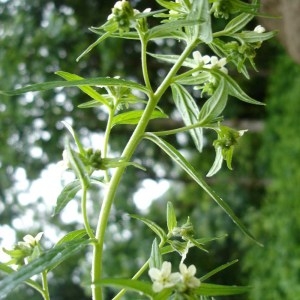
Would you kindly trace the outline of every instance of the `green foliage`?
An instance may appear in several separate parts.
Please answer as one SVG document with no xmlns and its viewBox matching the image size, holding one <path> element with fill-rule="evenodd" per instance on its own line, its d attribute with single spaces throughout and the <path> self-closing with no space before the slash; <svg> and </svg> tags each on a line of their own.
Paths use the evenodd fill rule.
<svg viewBox="0 0 300 300">
<path fill-rule="evenodd" d="M 146 139 L 156 145 L 217 203 L 246 236 L 256 241 L 232 209 L 205 181 L 198 172 L 176 147 L 161 137 L 189 131 L 198 151 L 201 152 L 203 147 L 203 129 L 218 131 L 218 138 L 214 143 L 217 153 L 216 162 L 209 173 L 209 177 L 220 171 L 222 158 L 226 161 L 230 170 L 233 150 L 241 133 L 231 128 L 220 125 L 229 95 L 252 104 L 262 104 L 245 94 L 239 86 L 228 74 L 227 63 L 232 62 L 245 77 L 249 77 L 246 60 L 255 68 L 253 59 L 262 42 L 272 37 L 274 33 L 264 33 L 262 29 L 251 31 L 242 31 L 241 24 L 246 24 L 251 20 L 243 14 L 257 14 L 256 0 L 251 4 L 244 4 L 240 1 L 231 1 L 229 6 L 211 6 L 208 0 L 194 1 L 184 0 L 173 2 L 160 0 L 156 1 L 165 9 L 150 12 L 149 8 L 141 12 L 132 8 L 128 0 L 117 1 L 103 26 L 90 28 L 100 37 L 85 50 L 78 60 L 109 38 L 136 40 L 140 42 L 141 70 L 143 85 L 133 75 L 125 74 L 129 80 L 118 77 L 93 77 L 88 79 L 72 73 L 60 71 L 55 73 L 67 81 L 52 81 L 35 84 L 11 91 L 1 90 L 0 95 L 11 96 L 37 91 L 43 92 L 59 88 L 76 87 L 91 99 L 86 102 L 79 104 L 79 108 L 97 108 L 106 117 L 103 144 L 97 149 L 85 148 L 80 136 L 67 122 L 63 122 L 71 134 L 77 147 L 75 151 L 70 141 L 66 139 L 62 165 L 66 169 L 70 169 L 77 179 L 67 186 L 58 198 L 55 213 L 59 214 L 81 189 L 81 208 L 82 222 L 86 233 L 90 239 L 82 239 L 82 231 L 69 233 L 52 249 L 42 252 L 25 253 L 23 248 L 15 248 L 7 252 L 14 259 L 22 251 L 31 259 L 13 273 L 4 266 L 0 269 L 10 274 L 0 283 L 2 298 L 14 287 L 24 281 L 39 291 L 45 300 L 50 299 L 47 278 L 48 272 L 90 243 L 93 248 L 90 285 L 93 300 L 101 300 L 103 296 L 102 285 L 117 286 L 126 289 L 138 291 L 153 299 L 181 298 L 186 299 L 196 299 L 200 296 L 228 295 L 244 293 L 247 288 L 207 284 L 201 287 L 201 281 L 195 276 L 197 268 L 193 265 L 187 266 L 183 263 L 192 247 L 206 251 L 203 244 L 215 238 L 194 238 L 194 228 L 189 217 L 183 225 L 178 226 L 174 208 L 169 204 L 167 210 L 167 232 L 154 222 L 143 216 L 134 217 L 145 223 L 161 239 L 159 244 L 154 240 L 150 257 L 151 265 L 149 275 L 153 282 L 151 290 L 151 284 L 136 280 L 148 269 L 148 260 L 131 279 L 103 279 L 105 237 L 110 225 L 109 220 L 113 210 L 118 188 L 128 166 L 134 166 L 146 170 L 139 163 L 131 162 L 139 145 Z M 167 116 L 158 106 L 166 96 L 166 91 L 171 87 L 174 104 L 180 113 L 185 126 L 157 132 L 148 130 L 150 120 L 157 121 Z M 133 132 L 123 148 L 121 156 L 109 157 L 112 129 L 118 125 L 133 125 Z M 148 48 L 159 39 L 166 40 L 170 39 L 182 41 L 183 47 L 178 55 L 148 54 Z M 103 198 L 95 226 L 88 213 L 87 207 L 89 196 L 93 192 L 91 182 L 100 182 L 107 187 L 98 194 Z M 167 69 L 166 74 L 157 84 L 153 84 L 149 71 L 150 65 L 148 61 L 150 57 L 170 63 L 172 68 Z M 228 18 L 230 14 L 243 13 L 242 19 L 238 18 L 225 25 L 225 29 L 214 33 L 211 24 L 211 15 L 214 11 L 216 16 Z M 171 263 L 162 260 L 161 255 L 177 252 L 181 257 L 179 268 L 180 272 L 171 273 Z M 195 90 L 201 90 L 202 105 L 195 102 L 193 93 L 184 87 L 191 84 Z M 203 56 L 196 48 L 208 45 L 214 53 L 213 57 Z M 28 280 L 36 273 L 41 275 L 42 285 Z M 226 264 L 210 272 L 213 275 L 231 264 Z M 113 299 L 118 299 L 127 291 L 123 290 Z M 236 40 L 234 44 L 226 42 L 228 37 Z M 147 21 L 157 18 L 149 27 Z M 101 172 L 100 179 L 94 176 Z M 205 99 L 204 93 L 210 97 Z"/>
<path fill-rule="evenodd" d="M 300 174 L 298 165 L 300 149 L 299 135 L 298 131 L 299 117 L 300 67 L 294 64 L 288 57 L 283 55 L 274 62 L 269 86 L 268 95 L 266 127 L 264 134 L 264 141 L 261 154 L 268 153 L 273 155 L 264 155 L 263 165 L 265 166 L 265 176 L 270 180 L 264 200 L 259 211 L 252 215 L 253 224 L 251 226 L 264 245 L 262 249 L 252 249 L 246 256 L 246 268 L 250 272 L 251 284 L 254 288 L 251 292 L 251 299 L 294 299 L 298 297 L 300 289 L 299 280 L 299 207 L 298 203 L 300 193 L 299 186 Z"/>
</svg>

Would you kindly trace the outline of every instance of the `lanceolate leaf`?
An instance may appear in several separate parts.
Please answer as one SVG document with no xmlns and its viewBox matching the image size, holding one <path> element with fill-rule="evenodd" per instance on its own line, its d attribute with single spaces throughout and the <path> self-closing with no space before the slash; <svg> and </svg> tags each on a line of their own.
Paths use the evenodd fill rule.
<svg viewBox="0 0 300 300">
<path fill-rule="evenodd" d="M 224 77 L 223 78 L 225 79 L 225 83 L 227 86 L 228 90 L 228 94 L 245 102 L 256 105 L 265 105 L 265 104 L 254 99 L 249 96 L 245 93 L 234 79 L 228 75 L 221 71 L 215 70 L 211 70 L 212 73 L 216 76 L 220 78 Z"/>
<path fill-rule="evenodd" d="M 88 240 L 75 240 L 70 242 L 62 244 L 49 250 L 45 252 L 39 257 L 16 271 L 6 276 L 0 283 L 0 299 L 4 299 L 8 293 L 15 289 L 19 284 L 31 278 L 31 277 L 44 271 L 46 271 L 68 259 L 87 246 L 91 242 Z"/>
<path fill-rule="evenodd" d="M 104 278 L 106 279 L 101 279 L 101 280 L 94 283 L 94 285 L 109 286 L 111 286 L 122 289 L 131 290 L 135 291 L 142 294 L 146 295 L 152 299 L 152 295 L 154 294 L 151 283 L 147 283 L 143 281 L 133 280 L 129 279 L 111 278 Z"/>
<path fill-rule="evenodd" d="M 200 280 L 203 281 L 222 271 L 227 268 L 238 262 L 238 260 L 237 259 L 222 265 L 218 267 L 201 277 Z"/>
<path fill-rule="evenodd" d="M 217 195 L 215 191 L 211 189 L 189 162 L 185 159 L 181 153 L 170 144 L 164 140 L 157 136 L 151 133 L 147 133 L 144 137 L 150 140 L 156 144 L 170 156 L 173 160 L 175 162 L 203 189 L 207 194 L 211 196 L 214 201 L 221 207 L 232 220 L 240 229 L 244 234 L 254 241 L 259 244 L 259 242 L 254 238 L 241 221 L 235 214 L 228 204 L 221 198 Z"/>
<path fill-rule="evenodd" d="M 75 196 L 80 189 L 81 189 L 81 185 L 80 180 L 76 180 L 70 183 L 65 186 L 60 194 L 57 199 L 56 205 L 54 211 L 54 215 L 58 214 Z"/>
<path fill-rule="evenodd" d="M 156 238 L 155 238 L 152 244 L 151 252 L 149 262 L 149 267 L 152 268 L 156 268 L 160 269 L 162 265 L 162 256 L 160 252 L 159 246 Z"/>
<path fill-rule="evenodd" d="M 101 103 L 107 106 L 109 106 L 109 104 L 105 98 L 90 86 L 79 86 L 79 87 L 81 90 L 99 103 Z M 83 80 L 84 78 L 77 75 L 66 72 L 60 71 L 56 71 L 58 72 L 54 73 L 65 79 L 68 81 Z"/>
<path fill-rule="evenodd" d="M 177 83 L 173 83 L 171 86 L 173 98 L 175 104 L 181 115 L 184 122 L 188 126 L 197 123 L 198 121 L 199 110 L 193 98 L 185 88 Z M 203 145 L 203 131 L 201 127 L 190 130 L 190 133 L 192 137 L 198 151 L 201 152 Z"/>
<path fill-rule="evenodd" d="M 226 105 L 228 96 L 227 87 L 224 82 L 224 78 L 221 78 L 221 79 L 217 88 L 213 95 L 204 103 L 199 114 L 199 122 L 202 123 L 209 123 L 218 117 L 223 111 Z"/>
<path fill-rule="evenodd" d="M 223 31 L 227 33 L 234 33 L 244 28 L 254 17 L 254 15 L 252 14 L 242 13 L 230 21 L 226 26 Z"/>
<path fill-rule="evenodd" d="M 77 240 L 82 238 L 87 235 L 87 233 L 85 229 L 80 229 L 78 230 L 72 231 L 68 233 L 63 237 L 56 243 L 56 247 L 60 245 L 77 239 Z"/>
<path fill-rule="evenodd" d="M 195 1 L 192 1 L 192 4 L 191 11 L 187 18 L 189 20 L 200 20 L 197 25 L 193 26 L 186 27 L 186 32 L 187 32 L 189 36 L 191 41 L 199 39 L 204 42 L 207 43 L 211 43 L 212 39 L 212 32 L 210 14 L 209 9 L 209 5 L 207 0 L 199 0 Z"/>
<path fill-rule="evenodd" d="M 171 202 L 169 201 L 167 205 L 167 223 L 168 231 L 170 232 L 174 231 L 173 230 L 177 225 L 177 221 L 174 208 Z"/>
<path fill-rule="evenodd" d="M 162 228 L 152 221 L 148 219 L 141 216 L 135 215 L 130 215 L 130 216 L 143 222 L 153 231 L 159 236 L 162 241 L 165 241 L 167 238 L 167 236 L 165 232 Z"/>
<path fill-rule="evenodd" d="M 138 123 L 144 111 L 142 110 L 136 110 L 134 111 L 130 111 L 116 115 L 117 116 L 114 116 L 112 123 L 113 126 L 119 124 L 129 124 L 134 125 Z M 168 116 L 162 112 L 157 110 L 156 110 L 152 112 L 150 119 L 163 118 L 168 118 Z"/>
<path fill-rule="evenodd" d="M 213 284 L 205 283 L 201 283 L 200 287 L 198 288 L 196 292 L 198 295 L 209 296 L 218 296 L 235 295 L 242 294 L 246 293 L 250 291 L 250 287 L 244 286 L 230 286 Z"/>
<path fill-rule="evenodd" d="M 70 81 L 55 81 L 35 84 L 11 91 L 1 91 L 0 89 L 0 94 L 10 96 L 17 95 L 29 92 L 43 91 L 52 89 L 60 87 L 70 87 L 93 86 L 102 86 L 100 87 L 109 86 L 120 86 L 138 90 L 146 94 L 149 92 L 147 88 L 139 84 L 134 82 L 121 79 L 104 77 L 98 77 L 96 78 L 86 79 Z"/>
</svg>

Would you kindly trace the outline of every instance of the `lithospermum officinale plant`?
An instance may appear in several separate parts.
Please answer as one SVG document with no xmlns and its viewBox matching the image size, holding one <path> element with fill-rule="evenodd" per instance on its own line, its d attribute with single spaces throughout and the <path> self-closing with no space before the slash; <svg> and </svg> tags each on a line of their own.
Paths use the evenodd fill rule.
<svg viewBox="0 0 300 300">
<path fill-rule="evenodd" d="M 80 59 L 105 39 L 114 38 L 137 40 L 141 46 L 141 66 L 144 82 L 135 82 L 125 78 L 111 77 L 85 79 L 77 75 L 62 71 L 56 74 L 66 80 L 34 84 L 14 91 L 0 91 L 5 95 L 13 95 L 34 91 L 42 91 L 59 87 L 77 87 L 92 99 L 81 104 L 80 108 L 100 107 L 108 114 L 102 149 L 85 149 L 78 136 L 69 124 L 64 123 L 73 140 L 66 139 L 61 166 L 75 173 L 76 179 L 65 187 L 57 200 L 55 214 L 59 213 L 74 196 L 81 190 L 81 210 L 84 229 L 68 233 L 50 249 L 43 249 L 40 243 L 41 233 L 35 237 L 28 235 L 11 249 L 3 249 L 12 258 L 8 262 L 0 264 L 0 270 L 8 274 L 0 283 L 0 298 L 5 297 L 13 288 L 24 282 L 38 291 L 45 300 L 50 299 L 51 291 L 48 287 L 47 276 L 49 272 L 86 246 L 91 245 L 93 249 L 90 286 L 93 300 L 103 299 L 103 287 L 114 286 L 121 290 L 113 299 L 121 299 L 127 290 L 137 291 L 137 296 L 153 299 L 205 299 L 212 296 L 237 294 L 247 292 L 248 287 L 222 286 L 204 282 L 212 275 L 232 265 L 235 261 L 223 265 L 200 277 L 196 277 L 196 265 L 185 266 L 184 261 L 190 248 L 196 247 L 205 252 L 204 244 L 213 239 L 194 237 L 192 221 L 188 218 L 186 224 L 178 225 L 172 203 L 168 203 L 165 230 L 145 217 L 131 216 L 145 223 L 157 236 L 154 240 L 149 258 L 131 279 L 103 278 L 102 262 L 107 224 L 118 186 L 127 167 L 145 168 L 132 161 L 136 148 L 140 143 L 151 142 L 161 149 L 167 156 L 193 179 L 227 214 L 242 232 L 251 239 L 255 240 L 225 201 L 212 190 L 199 173 L 177 149 L 163 138 L 168 135 L 189 132 L 197 150 L 201 152 L 203 144 L 203 131 L 210 130 L 216 132 L 216 138 L 213 144 L 216 153 L 215 160 L 206 176 L 212 176 L 219 171 L 224 160 L 230 170 L 234 148 L 245 131 L 239 131 L 221 124 L 223 120 L 222 114 L 230 96 L 250 104 L 259 105 L 263 104 L 248 96 L 228 73 L 233 68 L 249 79 L 246 63 L 255 69 L 254 59 L 256 51 L 264 41 L 272 37 L 275 33 L 266 31 L 260 25 L 251 30 L 246 30 L 245 26 L 258 14 L 258 2 L 253 0 L 251 4 L 238 0 L 178 0 L 174 1 L 156 0 L 162 9 L 153 12 L 150 7 L 142 12 L 133 8 L 129 1 L 122 0 L 115 3 L 112 12 L 102 26 L 90 29 L 100 37 L 77 59 Z M 153 132 L 146 131 L 149 120 L 168 117 L 159 106 L 167 89 L 171 89 L 174 106 L 181 115 L 184 126 L 176 129 Z M 108 152 L 109 144 L 113 127 L 122 124 L 132 124 L 134 130 L 120 157 L 111 157 Z M 91 228 L 87 212 L 87 195 L 92 184 L 98 184 L 106 188 L 101 204 L 97 228 Z M 171 38 L 185 46 L 179 55 L 147 52 L 148 44 Z M 148 72 L 148 64 L 149 60 L 157 60 L 166 65 L 167 74 L 156 88 L 153 84 Z M 171 252 L 182 257 L 179 266 L 175 266 L 176 272 L 172 272 L 172 263 L 163 260 L 164 255 Z M 225 26 L 222 30 L 213 32 L 211 21 L 223 17 Z M 204 103 L 200 105 L 193 95 L 193 90 L 199 90 Z M 143 273 L 148 273 L 149 282 L 138 280 Z M 148 23 L 149 18 L 155 18 L 157 26 L 149 27 Z M 213 55 L 204 54 L 202 49 L 208 49 Z M 32 276 L 40 273 L 40 277 Z"/>
</svg>

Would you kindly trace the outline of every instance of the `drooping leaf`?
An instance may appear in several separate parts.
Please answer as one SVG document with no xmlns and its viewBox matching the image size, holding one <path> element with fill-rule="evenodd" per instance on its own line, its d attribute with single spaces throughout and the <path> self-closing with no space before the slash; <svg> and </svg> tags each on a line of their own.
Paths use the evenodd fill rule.
<svg viewBox="0 0 300 300">
<path fill-rule="evenodd" d="M 123 124 L 128 124 L 133 125 L 137 124 L 140 120 L 144 112 L 143 110 L 133 110 L 135 111 L 130 111 L 118 114 L 119 115 L 114 116 L 113 120 L 112 121 L 112 126 Z M 168 116 L 162 112 L 158 110 L 154 110 L 156 111 L 153 111 L 150 117 L 150 119 L 164 118 L 168 118 Z"/>
<path fill-rule="evenodd" d="M 0 299 L 3 299 L 20 284 L 25 281 L 31 278 L 31 277 L 44 271 L 46 271 L 68 259 L 86 247 L 91 241 L 84 239 L 82 240 L 76 240 L 66 243 L 60 245 L 49 250 L 45 252 L 40 256 L 26 265 L 23 266 L 16 271 L 6 276 L 0 283 Z"/>
<path fill-rule="evenodd" d="M 136 215 L 129 215 L 132 217 L 143 222 L 144 223 L 156 234 L 160 237 L 161 241 L 165 241 L 167 238 L 167 236 L 164 230 L 158 225 L 154 222 L 144 217 Z"/>
<path fill-rule="evenodd" d="M 89 86 L 79 86 L 80 89 L 85 93 L 98 102 L 98 104 L 103 104 L 107 106 L 109 106 L 109 102 L 100 94 L 96 91 L 96 90 Z M 62 71 L 58 71 L 54 74 L 56 74 L 65 79 L 68 81 L 82 80 L 85 78 L 78 76 L 78 75 Z"/>
<path fill-rule="evenodd" d="M 160 269 L 162 265 L 162 256 L 160 252 L 159 246 L 156 238 L 155 238 L 152 244 L 150 257 L 149 262 L 149 267 L 152 268 L 156 268 Z"/>
<path fill-rule="evenodd" d="M 148 139 L 158 145 L 165 153 L 169 155 L 172 160 L 178 164 L 202 189 L 221 207 L 230 218 L 238 227 L 242 232 L 252 240 L 258 244 L 261 245 L 252 235 L 241 221 L 235 214 L 228 204 L 221 198 L 217 195 L 215 191 L 207 184 L 197 172 L 191 164 L 185 159 L 181 153 L 170 144 L 164 140 L 154 134 L 150 133 L 146 133 L 144 137 Z"/>
<path fill-rule="evenodd" d="M 193 98 L 187 90 L 182 86 L 174 82 L 171 86 L 173 98 L 175 104 L 182 117 L 183 121 L 186 126 L 192 125 L 199 122 L 198 121 L 199 109 Z M 203 132 L 202 128 L 198 127 L 189 131 L 195 144 L 198 151 L 201 152 L 203 147 Z"/>
<path fill-rule="evenodd" d="M 78 191 L 80 191 L 81 187 L 81 184 L 79 180 L 74 180 L 76 181 L 71 182 L 65 186 L 60 194 L 57 199 L 56 204 L 54 211 L 54 215 L 56 215 L 74 198 Z"/>
<path fill-rule="evenodd" d="M 211 97 L 205 102 L 200 111 L 198 119 L 200 123 L 209 123 L 217 118 L 223 111 L 226 105 L 228 96 L 227 85 L 226 87 L 224 78 L 220 78 L 222 79 L 220 80 L 217 88 Z"/>
<path fill-rule="evenodd" d="M 230 76 L 221 71 L 217 70 L 213 70 L 212 73 L 219 78 L 223 78 L 222 77 L 225 79 L 225 83 L 227 86 L 228 90 L 228 94 L 238 99 L 251 104 L 258 105 L 265 105 L 265 104 L 252 98 L 246 94 L 234 79 Z"/>
<path fill-rule="evenodd" d="M 149 93 L 148 89 L 144 86 L 132 81 L 129 81 L 121 79 L 104 77 L 98 77 L 96 78 L 84 79 L 80 80 L 68 81 L 55 81 L 35 84 L 31 85 L 18 89 L 10 91 L 6 91 L 0 90 L 0 94 L 8 96 L 12 96 L 22 94 L 29 92 L 43 91 L 61 87 L 70 87 L 93 86 L 102 86 L 100 87 L 109 86 L 120 86 L 138 90 L 146 94 Z"/>
</svg>

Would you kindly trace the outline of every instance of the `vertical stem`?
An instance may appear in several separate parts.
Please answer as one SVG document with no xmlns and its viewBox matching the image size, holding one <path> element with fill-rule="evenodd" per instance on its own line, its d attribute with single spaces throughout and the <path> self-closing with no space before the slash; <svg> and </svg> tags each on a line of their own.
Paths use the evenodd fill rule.
<svg viewBox="0 0 300 300">
<path fill-rule="evenodd" d="M 103 201 L 97 225 L 96 236 L 97 241 L 94 245 L 92 268 L 92 292 L 93 300 L 102 300 L 102 287 L 96 282 L 101 279 L 102 271 L 102 262 L 103 256 L 104 238 L 110 212 L 116 192 L 116 191 L 126 167 L 120 167 L 116 169 L 107 188 L 106 194 Z M 152 113 L 161 97 L 169 86 L 173 77 L 177 72 L 185 59 L 193 49 L 195 45 L 192 43 L 187 46 L 177 61 L 170 70 L 168 74 L 163 81 L 154 94 L 149 92 L 149 98 L 144 112 L 139 122 L 132 135 L 123 152 L 122 157 L 129 161 L 131 158 L 144 133 Z M 145 53 L 142 53 L 142 63 L 145 63 Z M 146 75 L 146 84 L 149 83 Z M 148 66 L 143 65 L 143 70 Z M 142 52 L 146 52 L 145 47 Z"/>
<path fill-rule="evenodd" d="M 50 300 L 48 285 L 47 277 L 47 273 L 45 271 L 40 275 L 42 275 L 42 279 L 43 291 L 43 296 L 44 300 Z"/>
</svg>

